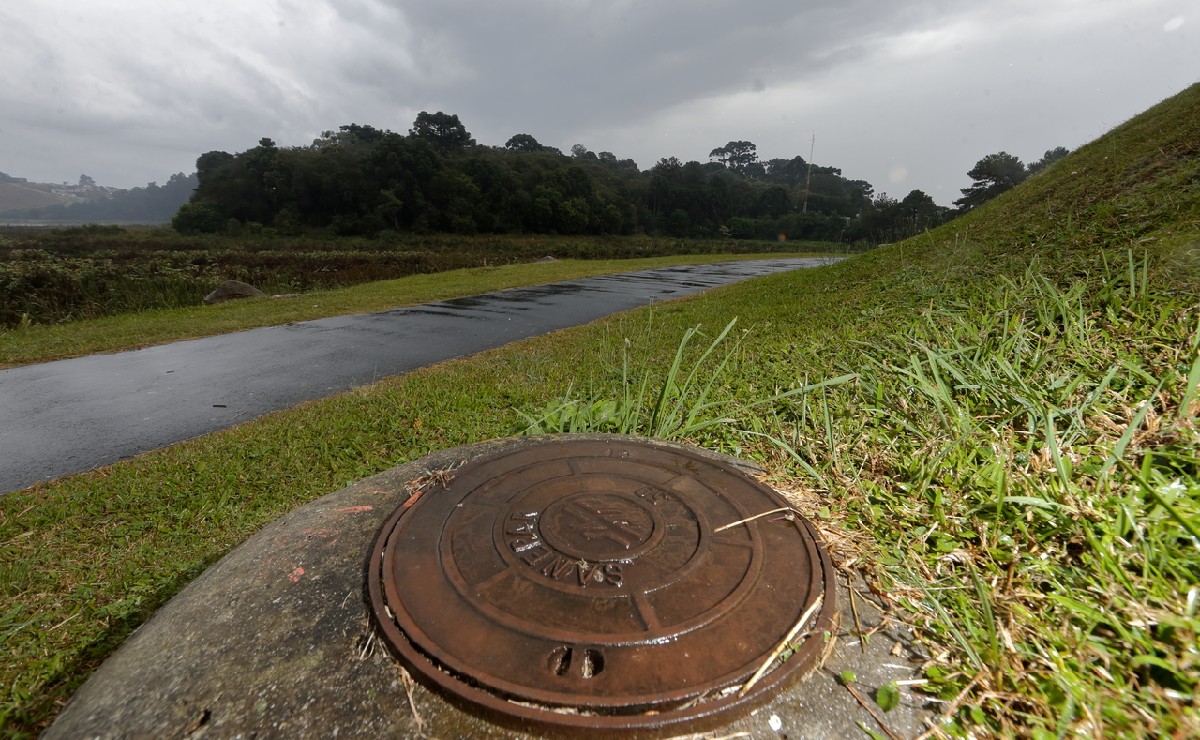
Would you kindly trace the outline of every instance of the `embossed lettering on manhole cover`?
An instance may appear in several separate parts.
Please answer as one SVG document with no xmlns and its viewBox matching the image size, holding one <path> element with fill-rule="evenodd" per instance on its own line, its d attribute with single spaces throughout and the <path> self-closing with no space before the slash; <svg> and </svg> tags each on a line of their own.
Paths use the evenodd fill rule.
<svg viewBox="0 0 1200 740">
<path fill-rule="evenodd" d="M 523 720 L 564 727 L 601 729 L 678 728 L 717 722 L 765 701 L 818 660 L 835 606 L 832 567 L 807 521 L 777 515 L 744 521 L 787 505 L 775 492 L 728 465 L 699 454 L 627 438 L 602 441 L 564 439 L 526 447 L 462 467 L 443 488 L 435 486 L 386 522 L 372 554 L 368 582 L 372 611 L 391 649 L 409 666 L 442 689 L 481 707 Z M 782 665 L 768 660 L 807 613 L 794 653 Z M 747 691 L 743 686 L 769 661 L 773 667 Z"/>
</svg>

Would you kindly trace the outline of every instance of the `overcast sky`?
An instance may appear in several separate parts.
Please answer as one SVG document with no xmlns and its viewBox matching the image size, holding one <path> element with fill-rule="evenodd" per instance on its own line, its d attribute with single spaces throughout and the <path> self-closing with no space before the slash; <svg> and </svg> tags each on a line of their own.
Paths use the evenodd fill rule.
<svg viewBox="0 0 1200 740">
<path fill-rule="evenodd" d="M 664 157 L 707 161 L 709 151 L 732 140 L 752 140 L 761 159 L 807 156 L 815 133 L 815 164 L 834 166 L 899 198 L 916 187 L 949 205 L 970 182 L 965 173 L 984 154 L 1005 150 L 1029 162 L 1057 145 L 1075 148 L 1200 79 L 1200 2 L 1188 0 L 311 0 L 12 0 L 0 9 L 0 171 L 34 181 L 63 182 L 88 174 L 102 184 L 131 188 L 193 170 L 196 156 L 209 150 L 242 151 L 268 136 L 282 146 L 307 145 L 323 131 L 353 122 L 406 133 L 420 110 L 455 112 L 481 144 L 503 145 L 512 134 L 527 133 L 566 152 L 575 143 L 635 160 L 645 170 Z"/>
</svg>

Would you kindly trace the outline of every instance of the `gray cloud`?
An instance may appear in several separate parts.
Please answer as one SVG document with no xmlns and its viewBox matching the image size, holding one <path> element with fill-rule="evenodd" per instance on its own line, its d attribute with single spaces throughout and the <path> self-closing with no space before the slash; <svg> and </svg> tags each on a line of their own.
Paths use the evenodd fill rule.
<svg viewBox="0 0 1200 740">
<path fill-rule="evenodd" d="M 104 183 L 130 187 L 192 169 L 196 156 L 211 149 L 244 150 L 266 135 L 285 145 L 304 145 L 323 130 L 354 121 L 405 132 L 419 110 L 457 112 L 481 143 L 500 144 L 519 131 L 565 149 L 577 142 L 649 165 L 661 157 L 705 159 L 709 150 L 734 138 L 755 141 L 762 157 L 807 156 L 810 135 L 817 132 L 816 160 L 899 196 L 920 187 L 945 204 L 955 199 L 974 160 L 1002 148 L 1030 160 L 1056 145 L 1075 147 L 1194 81 L 1200 65 L 1199 18 L 1187 0 L 1015 0 L 914 2 L 729 0 L 349 0 L 174 3 L 128 0 L 113 8 L 28 2 L 0 10 L 0 60 L 7 77 L 0 89 L 0 171 L 53 182 L 88 173 Z"/>
<path fill-rule="evenodd" d="M 423 28 L 456 27 L 463 64 L 489 80 L 476 91 L 479 97 L 465 103 L 481 116 L 523 129 L 542 125 L 554 131 L 623 121 L 693 99 L 753 88 L 757 79 L 764 87 L 774 80 L 809 76 L 846 58 L 850 47 L 835 55 L 835 46 L 846 46 L 846 35 L 861 37 L 886 26 L 901 12 L 889 4 L 873 15 L 862 11 L 868 3 L 721 2 L 703 3 L 677 0 L 653 3 L 576 3 L 508 2 L 476 7 L 464 2 L 425 2 L 412 4 L 412 19 Z"/>
</svg>

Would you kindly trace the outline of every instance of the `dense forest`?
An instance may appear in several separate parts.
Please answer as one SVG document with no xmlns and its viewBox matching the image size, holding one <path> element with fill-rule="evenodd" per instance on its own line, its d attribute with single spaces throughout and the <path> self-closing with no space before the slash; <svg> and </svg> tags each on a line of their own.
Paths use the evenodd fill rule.
<svg viewBox="0 0 1200 740">
<path fill-rule="evenodd" d="M 754 143 L 738 140 L 712 150 L 708 163 L 665 158 L 643 172 L 633 160 L 575 145 L 568 154 L 540 144 L 531 134 L 516 134 L 502 147 L 478 145 L 455 114 L 421 112 L 407 135 L 353 123 L 327 132 L 307 146 L 283 147 L 264 137 L 257 146 L 236 154 L 212 150 L 197 160 L 198 186 L 189 203 L 181 208 L 171 223 L 182 233 L 215 233 L 269 228 L 285 234 L 321 227 L 343 235 L 369 235 L 390 232 L 617 234 L 662 234 L 674 236 L 881 242 L 902 238 L 939 224 L 954 213 L 917 189 L 898 201 L 878 192 L 866 181 L 846 179 L 838 168 L 812 165 L 801 157 L 759 161 Z"/>
</svg>

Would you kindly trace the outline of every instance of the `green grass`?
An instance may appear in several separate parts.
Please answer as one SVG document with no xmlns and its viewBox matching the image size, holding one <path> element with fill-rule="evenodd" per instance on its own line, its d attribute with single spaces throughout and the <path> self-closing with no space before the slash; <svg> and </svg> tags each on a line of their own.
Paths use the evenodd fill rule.
<svg viewBox="0 0 1200 740">
<path fill-rule="evenodd" d="M 294 298 L 243 300 L 212 306 L 154 310 L 62 324 L 35 324 L 7 330 L 0 328 L 0 368 L 96 353 L 136 348 L 164 342 L 339 315 L 384 310 L 398 306 L 510 288 L 606 274 L 675 265 L 790 256 L 794 254 L 714 254 L 617 260 L 561 260 L 554 262 L 473 268 L 376 282 L 344 289 L 306 293 Z"/>
<path fill-rule="evenodd" d="M 917 628 L 933 656 L 925 671 L 947 735 L 1194 737 L 1200 729 L 1195 697 L 1200 667 L 1200 431 L 1200 86 L 1193 86 L 968 216 L 934 232 L 815 271 L 770 276 L 415 372 L 0 500 L 0 686 L 0 714 L 9 733 L 36 732 L 91 670 L 181 586 L 268 521 L 344 484 L 446 446 L 475 442 L 537 424 L 603 425 L 663 433 L 761 461 L 828 535 L 837 560 L 862 570 Z"/>
</svg>

